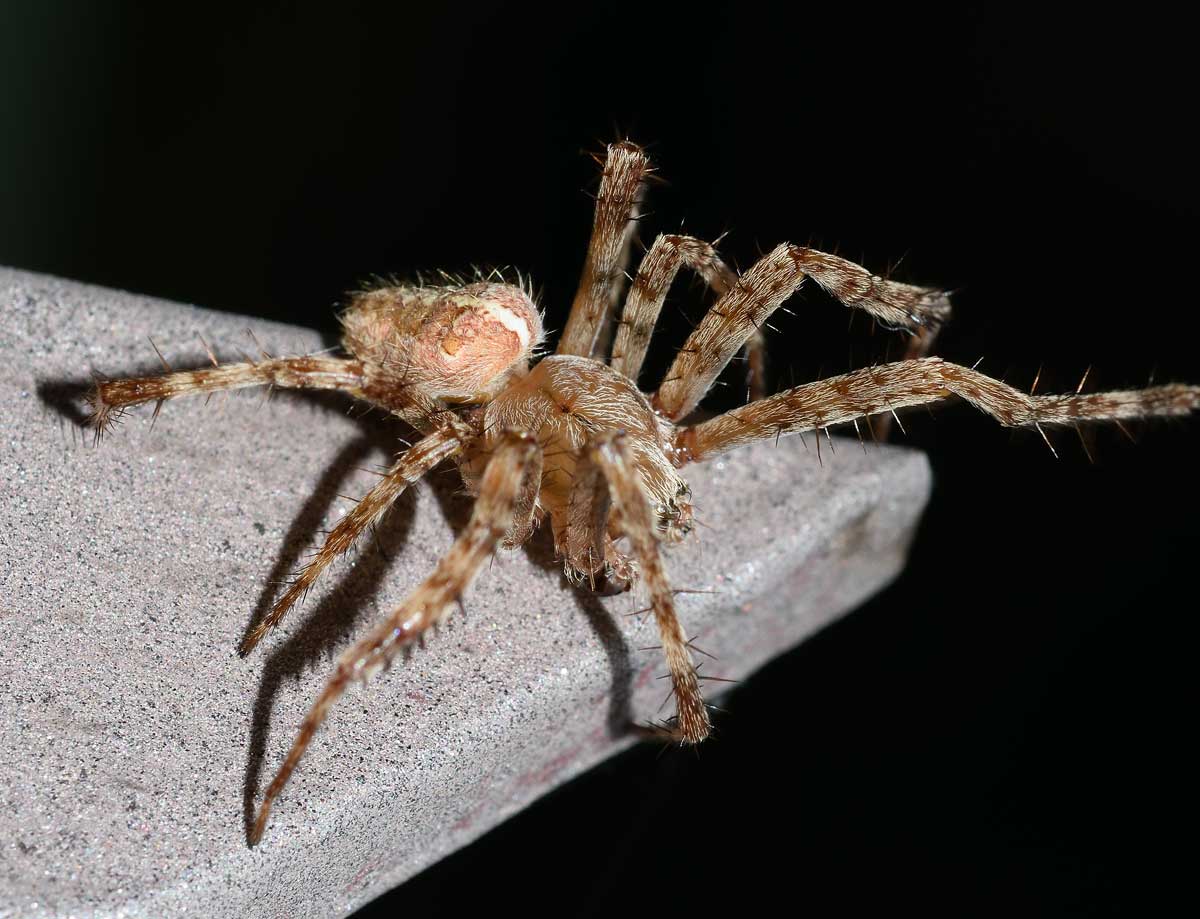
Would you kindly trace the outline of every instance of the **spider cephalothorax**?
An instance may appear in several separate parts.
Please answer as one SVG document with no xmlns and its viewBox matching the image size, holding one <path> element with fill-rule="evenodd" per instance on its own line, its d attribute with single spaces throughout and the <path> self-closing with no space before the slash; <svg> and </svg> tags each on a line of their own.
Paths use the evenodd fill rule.
<svg viewBox="0 0 1200 919">
<path fill-rule="evenodd" d="M 1028 395 L 970 369 L 925 355 L 951 307 L 945 293 L 885 279 L 836 256 L 789 244 L 779 245 L 738 277 L 722 262 L 711 244 L 683 235 L 659 235 L 642 259 L 623 304 L 620 297 L 636 212 L 650 164 L 638 146 L 625 142 L 609 146 L 581 282 L 555 354 L 535 360 L 542 335 L 541 317 L 524 289 L 486 279 L 438 286 L 384 286 L 353 296 L 343 316 L 345 357 L 311 356 L 219 365 L 197 370 L 100 382 L 91 396 L 98 434 L 124 408 L 186 394 L 261 385 L 340 390 L 406 420 L 422 434 L 332 532 L 243 644 L 246 654 L 281 620 L 328 566 L 387 512 L 404 489 L 444 461 L 454 460 L 476 502 L 470 521 L 432 574 L 388 617 L 342 655 L 265 795 L 251 834 L 252 844 L 262 836 L 270 809 L 321 723 L 351 680 L 369 677 L 449 613 L 482 565 L 498 546 L 520 546 L 547 520 L 568 579 L 579 585 L 644 583 L 659 630 L 676 703 L 676 714 L 661 726 L 662 732 L 687 744 L 702 741 L 711 730 L 689 642 L 679 622 L 658 546 L 682 539 L 691 529 L 690 493 L 680 471 L 690 463 L 760 440 L 823 429 L 958 396 L 1009 426 L 1065 425 L 1187 413 L 1200 406 L 1200 386 L 1174 385 L 1100 394 Z M 913 333 L 907 359 L 801 385 L 768 397 L 761 391 L 762 323 L 810 277 L 849 308 L 863 311 L 886 326 Z M 718 298 L 684 344 L 657 390 L 647 394 L 637 386 L 643 359 L 669 286 L 685 265 L 706 281 Z M 752 374 L 750 403 L 697 424 L 686 421 L 729 361 L 745 348 Z"/>
</svg>

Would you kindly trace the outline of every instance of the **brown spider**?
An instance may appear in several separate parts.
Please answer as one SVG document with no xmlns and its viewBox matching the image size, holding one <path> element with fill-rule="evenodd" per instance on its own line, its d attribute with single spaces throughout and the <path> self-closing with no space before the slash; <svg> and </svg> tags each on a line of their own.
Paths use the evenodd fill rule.
<svg viewBox="0 0 1200 919">
<path fill-rule="evenodd" d="M 548 515 L 565 574 L 574 583 L 626 585 L 640 577 L 646 584 L 672 682 L 676 713 L 660 730 L 680 742 L 698 744 L 711 730 L 687 636 L 678 620 L 658 545 L 682 539 L 692 529 L 689 489 L 679 470 L 686 465 L 759 440 L 822 429 L 957 395 L 1006 425 L 1032 427 L 1186 414 L 1200 407 L 1200 386 L 1178 385 L 1093 394 L 1030 396 L 968 368 L 924 355 L 951 307 L 946 293 L 887 280 L 838 257 L 790 244 L 779 245 L 739 277 L 720 260 L 712 245 L 689 236 L 660 235 L 642 260 L 610 340 L 642 189 L 652 169 L 642 149 L 626 141 L 608 148 L 585 266 L 565 330 L 554 354 L 533 360 L 543 334 L 540 313 L 525 289 L 488 280 L 435 286 L 386 286 L 353 296 L 343 315 L 345 357 L 310 356 L 228 364 L 150 377 L 99 382 L 91 397 L 98 436 L 124 408 L 183 395 L 260 385 L 340 390 L 404 419 L 423 434 L 341 522 L 242 645 L 246 654 L 277 624 L 331 563 L 386 513 L 405 489 L 445 460 L 454 460 L 476 501 L 468 524 L 433 572 L 392 614 L 342 655 L 265 795 L 251 832 L 251 845 L 261 838 L 272 806 L 331 707 L 353 679 L 366 680 L 447 615 L 496 546 L 519 547 Z M 847 307 L 862 310 L 887 326 L 914 332 L 907 359 L 809 383 L 762 399 L 760 326 L 801 284 L 809 276 Z M 657 390 L 646 396 L 635 383 L 667 291 L 682 265 L 699 274 L 719 297 L 689 337 Z M 752 402 L 700 423 L 683 424 L 732 357 L 747 348 L 752 381 Z"/>
</svg>

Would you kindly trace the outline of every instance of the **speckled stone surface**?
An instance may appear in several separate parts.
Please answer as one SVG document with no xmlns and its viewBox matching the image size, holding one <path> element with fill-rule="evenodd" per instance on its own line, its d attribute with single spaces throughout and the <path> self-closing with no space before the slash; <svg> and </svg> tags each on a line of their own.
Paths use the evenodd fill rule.
<svg viewBox="0 0 1200 919">
<path fill-rule="evenodd" d="M 278 395 L 265 405 L 256 393 L 169 402 L 152 429 L 149 410 L 136 411 L 98 448 L 78 428 L 80 392 L 93 369 L 112 375 L 159 368 L 148 334 L 177 367 L 204 364 L 200 332 L 224 359 L 252 349 L 246 326 L 271 353 L 301 353 L 326 346 L 312 332 L 0 268 L 0 588 L 4 634 L 0 653 L 0 916 L 339 916 L 349 913 L 633 741 L 623 726 L 653 717 L 663 698 L 660 662 L 652 622 L 624 615 L 645 605 L 637 594 L 599 600 L 567 588 L 542 543 L 500 555 L 466 596 L 466 613 L 393 670 L 342 698 L 277 805 L 262 846 L 246 848 L 245 821 L 339 651 L 429 572 L 465 518 L 452 473 L 436 476 L 399 503 L 374 546 L 339 564 L 278 632 L 245 661 L 234 652 L 248 625 L 315 539 L 374 478 L 361 468 L 387 461 L 402 430 L 386 421 L 349 418 L 340 399 Z M 676 586 L 716 592 L 679 595 L 686 630 L 721 659 L 704 672 L 740 679 L 878 590 L 898 572 L 929 487 L 928 467 L 917 452 L 886 448 L 825 450 L 823 467 L 793 439 L 749 450 L 690 472 L 699 516 L 708 526 L 667 556 Z"/>
</svg>

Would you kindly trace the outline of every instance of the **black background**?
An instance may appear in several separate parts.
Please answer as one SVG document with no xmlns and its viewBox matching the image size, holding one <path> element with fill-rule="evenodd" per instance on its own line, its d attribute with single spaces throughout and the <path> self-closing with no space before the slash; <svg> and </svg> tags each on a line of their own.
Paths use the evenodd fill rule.
<svg viewBox="0 0 1200 919">
<path fill-rule="evenodd" d="M 254 10 L 210 4 L 153 13 L 134 3 L 6 5 L 0 36 L 0 263 L 332 330 L 333 302 L 371 273 L 515 264 L 541 284 L 550 327 L 561 328 L 586 244 L 596 167 L 581 153 L 625 134 L 648 145 L 669 184 L 655 189 L 645 235 L 679 227 L 708 238 L 730 229 L 722 251 L 742 267 L 783 238 L 833 248 L 901 279 L 956 288 L 956 317 L 938 351 L 1027 387 L 1044 360 L 1041 390 L 1072 387 L 1089 364 L 1095 386 L 1200 378 L 1194 327 L 1197 190 L 1191 31 L 1147 4 L 1113 18 L 1006 4 L 983 10 L 880 12 L 852 4 L 712 7 L 615 3 L 547 13 L 501 4 L 388 7 L 282 3 Z M 748 907 L 850 915 L 867 906 L 972 915 L 1144 912 L 1191 863 L 1171 831 L 1194 823 L 1193 689 L 1197 423 L 1134 425 L 1135 446 L 1114 430 L 1097 433 L 1091 465 L 1073 432 L 1056 433 L 1057 461 L 1037 436 L 1011 435 L 963 407 L 910 417 L 908 441 L 930 453 L 937 485 L 905 575 L 890 590 L 737 689 L 700 757 L 639 748 L 560 792 L 359 914 L 440 914 L 475 906 L 583 915 L 713 909 L 726 896 Z M 886 339 L 810 290 L 770 338 L 777 387 L 887 358 Z M 680 284 L 659 349 L 660 367 L 703 301 Z"/>
</svg>

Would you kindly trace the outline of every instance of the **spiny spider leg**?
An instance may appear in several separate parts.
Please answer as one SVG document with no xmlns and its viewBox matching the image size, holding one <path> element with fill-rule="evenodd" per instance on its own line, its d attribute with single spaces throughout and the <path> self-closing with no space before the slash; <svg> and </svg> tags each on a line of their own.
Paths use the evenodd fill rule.
<svg viewBox="0 0 1200 919">
<path fill-rule="evenodd" d="M 563 333 L 556 350 L 556 354 L 595 357 L 603 353 L 610 324 L 622 286 L 631 243 L 636 227 L 636 214 L 645 180 L 650 171 L 649 159 L 640 148 L 628 141 L 608 146 L 604 172 L 596 202 L 593 230 L 579 286 Z"/>
<path fill-rule="evenodd" d="M 563 559 L 565 572 L 571 581 L 581 581 L 585 576 L 592 591 L 601 588 L 605 592 L 624 589 L 636 576 L 630 560 L 618 552 L 607 530 L 612 502 L 609 485 L 601 468 L 592 458 L 590 451 L 585 450 L 578 454 L 573 471 L 565 520 L 554 520 L 556 552 Z M 603 575 L 598 582 L 596 574 Z"/>
<path fill-rule="evenodd" d="M 709 310 L 677 356 L 653 399 L 653 406 L 674 422 L 684 417 L 693 410 L 732 357 L 777 308 L 798 289 L 805 277 L 810 276 L 847 307 L 861 309 L 890 327 L 916 329 L 937 324 L 949 315 L 950 305 L 946 295 L 936 290 L 886 280 L 842 258 L 784 243 L 756 262 L 716 304 Z"/>
<path fill-rule="evenodd" d="M 336 558 L 349 550 L 362 533 L 381 519 L 406 489 L 425 475 L 441 462 L 460 453 L 469 434 L 462 423 L 449 413 L 444 413 L 433 432 L 419 440 L 400 456 L 382 477 L 328 535 L 317 554 L 298 572 L 286 590 L 243 642 L 240 651 L 242 655 L 248 654 L 270 630 L 276 627 L 293 605 L 301 599 L 324 571 Z"/>
<path fill-rule="evenodd" d="M 152 376 L 109 380 L 100 378 L 88 397 L 92 411 L 91 423 L 98 439 L 127 408 L 193 394 L 227 391 L 263 385 L 289 389 L 338 390 L 397 415 L 418 428 L 425 428 L 430 416 L 446 406 L 391 372 L 379 373 L 377 368 L 368 368 L 361 360 L 318 356 L 302 356 L 289 358 L 264 357 L 261 361 L 216 364 L 211 367 L 185 371 L 172 371 Z"/>
<path fill-rule="evenodd" d="M 903 357 L 903 361 L 917 360 L 929 356 L 941 327 L 929 326 L 919 330 L 912 335 Z M 876 440 L 884 441 L 888 438 L 894 418 L 891 411 L 865 420 Z"/>
<path fill-rule="evenodd" d="M 713 245 L 694 237 L 664 233 L 658 237 L 642 259 L 623 308 L 610 361 L 612 367 L 636 382 L 668 291 L 682 265 L 696 272 L 720 298 L 737 280 L 737 274 L 720 259 Z M 760 330 L 755 330 L 744 346 L 748 401 L 758 400 L 766 396 L 766 342 Z"/>
<path fill-rule="evenodd" d="M 671 678 L 677 713 L 672 735 L 678 740 L 688 743 L 698 743 L 709 735 L 711 726 L 686 636 L 676 616 L 672 591 L 660 556 L 653 514 L 644 490 L 640 485 L 634 457 L 623 433 L 606 434 L 589 446 L 590 456 L 608 480 L 613 503 L 622 532 L 629 540 L 649 594 Z"/>
<path fill-rule="evenodd" d="M 469 523 L 430 576 L 384 621 L 340 656 L 334 672 L 305 719 L 282 766 L 267 789 L 248 839 L 253 846 L 261 839 L 273 803 L 289 779 L 328 712 L 353 679 L 368 680 L 433 625 L 440 624 L 512 526 L 514 510 L 539 447 L 530 435 L 511 433 L 501 439 L 483 475 L 479 493 Z"/>
<path fill-rule="evenodd" d="M 89 396 L 93 412 L 92 421 L 98 438 L 127 407 L 153 402 L 160 402 L 183 395 L 231 390 L 262 385 L 272 385 L 283 388 L 342 390 L 358 398 L 368 398 L 365 392 L 364 366 L 359 360 L 308 356 L 302 357 L 224 364 L 196 370 L 173 372 L 146 377 L 99 381 Z"/>
<path fill-rule="evenodd" d="M 752 404 L 739 407 L 700 424 L 679 429 L 674 437 L 678 465 L 698 461 L 756 441 L 830 426 L 874 414 L 944 400 L 952 396 L 961 397 L 1008 427 L 1074 424 L 1185 415 L 1200 408 L 1200 386 L 1173 384 L 1137 390 L 1039 396 L 1029 395 L 971 369 L 935 357 L 876 366 L 799 386 Z"/>
<path fill-rule="evenodd" d="M 521 487 L 513 506 L 513 517 L 511 525 L 501 544 L 505 548 L 516 548 L 523 544 L 531 537 L 539 522 L 539 499 L 543 484 L 544 447 L 540 446 L 528 459 Z"/>
<path fill-rule="evenodd" d="M 591 577 L 602 568 L 606 553 L 607 530 L 611 499 L 608 484 L 601 469 L 593 460 L 589 453 L 584 453 L 576 464 L 570 490 L 567 521 L 558 551 L 564 560 L 566 571 L 585 571 Z"/>
<path fill-rule="evenodd" d="M 635 382 L 639 376 L 652 334 L 669 289 L 681 267 L 685 266 L 698 274 L 718 296 L 722 296 L 737 280 L 736 273 L 723 262 L 711 244 L 690 236 L 664 234 L 657 237 L 641 261 L 624 305 L 617 331 L 610 363 L 613 368 Z"/>
</svg>

